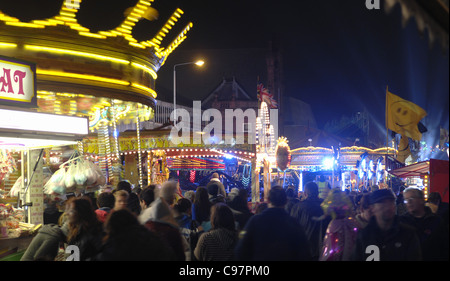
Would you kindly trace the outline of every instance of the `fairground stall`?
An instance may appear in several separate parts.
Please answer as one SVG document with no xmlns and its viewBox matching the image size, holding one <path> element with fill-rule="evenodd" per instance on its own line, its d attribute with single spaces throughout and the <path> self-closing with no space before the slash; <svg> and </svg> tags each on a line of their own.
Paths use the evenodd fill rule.
<svg viewBox="0 0 450 281">
<path fill-rule="evenodd" d="M 0 76 L 0 232 L 0 259 L 25 249 L 32 238 L 33 233 L 44 223 L 43 215 L 44 209 L 44 194 L 43 187 L 46 182 L 49 168 L 47 161 L 50 157 L 48 152 L 50 148 L 76 145 L 88 132 L 88 119 L 84 117 L 70 116 L 42 113 L 37 111 L 36 82 L 36 67 L 33 63 L 6 57 L 0 57 L 0 66 L 2 70 Z M 13 190 L 7 187 L 7 182 L 14 182 Z"/>
<path fill-rule="evenodd" d="M 408 187 L 415 187 L 423 190 L 426 199 L 431 192 L 439 192 L 443 202 L 449 203 L 449 161 L 447 160 L 430 159 L 430 160 L 420 162 L 396 169 L 390 171 L 389 173 L 402 179 Z"/>
<path fill-rule="evenodd" d="M 316 181 L 319 185 L 319 189 L 324 184 L 330 187 L 337 187 L 342 189 L 357 190 L 368 188 L 373 185 L 385 186 L 387 171 L 403 165 L 394 159 L 395 152 L 394 148 L 386 147 L 375 149 L 370 149 L 365 147 L 353 146 L 349 147 L 327 148 L 310 146 L 293 149 L 292 151 L 291 169 L 295 170 L 298 177 L 298 182 L 299 190 L 302 191 L 305 183 L 309 181 Z"/>
<path fill-rule="evenodd" d="M 230 189 L 236 185 L 241 188 L 250 188 L 251 182 L 251 161 L 255 158 L 255 154 L 252 150 L 254 146 L 247 144 L 236 144 L 232 146 L 223 143 L 207 145 L 203 144 L 173 144 L 170 137 L 171 129 L 159 129 L 155 130 L 140 130 L 137 138 L 135 130 L 124 131 L 117 137 L 119 160 L 123 164 L 120 168 L 120 178 L 124 178 L 136 183 L 142 181 L 144 186 L 151 184 L 160 184 L 171 178 L 178 179 L 183 190 L 195 189 L 200 185 L 206 185 L 207 181 L 213 172 L 218 172 L 222 176 L 224 185 Z M 86 137 L 83 142 L 85 154 L 94 157 L 98 157 L 99 139 L 95 135 Z"/>
</svg>

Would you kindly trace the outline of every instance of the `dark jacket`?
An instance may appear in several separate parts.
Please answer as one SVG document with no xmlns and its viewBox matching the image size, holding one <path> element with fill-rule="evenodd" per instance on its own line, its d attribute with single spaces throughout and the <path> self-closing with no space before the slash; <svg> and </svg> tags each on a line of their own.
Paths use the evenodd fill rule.
<svg viewBox="0 0 450 281">
<path fill-rule="evenodd" d="M 174 253 L 177 261 L 185 261 L 186 257 L 185 256 L 184 246 L 181 234 L 179 229 L 173 225 L 167 223 L 149 220 L 143 225 L 148 229 L 156 235 L 169 246 Z"/>
<path fill-rule="evenodd" d="M 424 261 L 425 260 L 448 260 L 448 228 L 447 231 L 443 225 L 442 218 L 435 214 L 433 214 L 430 208 L 426 207 L 424 216 L 420 218 L 417 218 L 408 213 L 407 213 L 400 217 L 401 221 L 411 226 L 416 230 L 421 246 Z M 447 247 L 445 247 L 446 243 Z"/>
<path fill-rule="evenodd" d="M 139 225 L 128 228 L 127 230 L 113 237 L 109 237 L 102 247 L 100 253 L 95 256 L 94 260 L 103 261 L 167 261 L 174 260 L 174 255 L 166 244 L 156 235 L 148 230 L 143 226 Z"/>
<path fill-rule="evenodd" d="M 226 198 L 226 193 L 225 188 L 221 181 L 217 179 L 211 179 L 206 186 L 207 190 L 209 186 L 213 185 L 217 185 L 218 187 L 218 194 L 220 194 L 224 197 L 222 198 Z"/>
<path fill-rule="evenodd" d="M 86 231 L 82 231 L 75 237 L 70 240 L 72 241 L 67 241 L 67 245 L 73 245 L 78 246 L 80 255 L 80 261 L 89 260 L 93 257 L 99 253 L 102 244 L 102 240 L 104 233 L 102 229 L 102 224 L 99 222 L 96 226 L 92 226 L 91 228 Z"/>
<path fill-rule="evenodd" d="M 311 253 L 314 260 L 318 260 L 322 248 L 322 244 L 330 218 L 328 217 L 322 220 L 318 220 L 324 213 L 320 205 L 323 201 L 323 199 L 317 198 L 313 198 L 309 197 L 293 206 L 290 214 L 303 228 L 310 245 L 311 249 Z"/>
<path fill-rule="evenodd" d="M 369 250 L 371 246 L 376 246 L 379 251 L 379 261 L 413 261 L 422 260 L 422 255 L 419 240 L 413 228 L 401 222 L 397 215 L 392 226 L 386 233 L 383 233 L 377 224 L 375 217 L 372 217 L 367 226 L 359 231 L 355 245 L 352 260 L 359 261 L 365 261 L 373 252 Z"/>
<path fill-rule="evenodd" d="M 238 260 L 245 261 L 288 261 L 311 260 L 311 256 L 306 236 L 304 230 L 283 208 L 268 208 L 260 214 L 252 216 L 247 223 L 244 229 L 244 233 L 243 238 L 239 240 L 235 253 Z"/>
<path fill-rule="evenodd" d="M 243 230 L 245 226 L 248 221 L 253 215 L 250 210 L 236 210 L 232 208 L 230 208 L 233 214 L 236 224 L 236 229 L 239 231 Z"/>
</svg>

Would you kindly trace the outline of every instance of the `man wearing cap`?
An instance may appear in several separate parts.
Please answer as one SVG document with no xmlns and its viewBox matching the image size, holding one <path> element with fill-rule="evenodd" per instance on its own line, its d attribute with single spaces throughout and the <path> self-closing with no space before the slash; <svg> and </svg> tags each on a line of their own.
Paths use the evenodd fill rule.
<svg viewBox="0 0 450 281">
<path fill-rule="evenodd" d="M 396 214 L 396 209 L 395 196 L 391 190 L 387 189 L 381 189 L 372 192 L 369 198 L 373 214 L 367 226 L 359 231 L 353 255 L 353 260 L 364 261 L 401 261 L 422 260 L 422 255 L 419 240 L 413 228 L 401 222 Z"/>
</svg>

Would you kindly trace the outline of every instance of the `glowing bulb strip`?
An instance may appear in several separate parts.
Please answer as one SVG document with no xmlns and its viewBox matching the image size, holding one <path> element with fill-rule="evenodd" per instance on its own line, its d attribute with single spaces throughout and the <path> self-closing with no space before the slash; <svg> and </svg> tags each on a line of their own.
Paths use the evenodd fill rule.
<svg viewBox="0 0 450 281">
<path fill-rule="evenodd" d="M 106 162 L 108 173 L 107 182 L 109 181 L 108 178 L 110 178 L 112 175 L 112 167 L 111 152 L 111 148 L 109 134 L 109 128 L 107 123 L 105 123 L 103 128 L 104 132 L 105 143 L 106 153 L 105 158 L 106 156 Z"/>
<path fill-rule="evenodd" d="M 78 148 L 78 152 L 82 155 L 84 154 L 84 145 L 82 140 L 80 141 L 78 141 L 77 144 Z"/>
<path fill-rule="evenodd" d="M 13 48 L 17 47 L 17 44 L 13 43 L 10 43 L 0 42 L 0 48 Z"/>
<path fill-rule="evenodd" d="M 118 137 L 117 124 L 116 126 L 117 120 L 117 109 L 115 103 L 114 105 L 114 100 L 112 100 L 113 118 L 113 128 L 114 132 L 113 134 L 115 142 L 115 151 L 116 155 L 119 155 L 120 152 L 119 147 Z"/>
<path fill-rule="evenodd" d="M 131 86 L 134 87 L 135 87 L 150 93 L 150 95 L 154 98 L 156 98 L 156 92 L 152 89 L 136 83 L 132 83 Z"/>
<path fill-rule="evenodd" d="M 87 57 L 101 60 L 105 60 L 124 64 L 128 64 L 130 62 L 127 60 L 120 59 L 112 57 L 100 55 L 86 52 L 75 51 L 67 49 L 56 48 L 43 46 L 35 45 L 24 45 L 24 48 L 28 50 L 47 52 L 61 54 L 65 54 L 77 56 Z"/>
<path fill-rule="evenodd" d="M 19 22 L 11 21 L 13 22 L 9 21 L 11 22 L 5 22 L 6 25 L 22 27 L 35 28 L 45 28 L 45 25 L 30 23 Z"/>
<path fill-rule="evenodd" d="M 138 41 L 131 36 L 132 30 L 135 25 L 143 15 L 151 4 L 150 2 L 146 1 L 142 1 L 140 0 L 133 8 L 129 14 L 125 19 L 115 30 L 117 32 L 128 35 L 131 35 L 129 36 L 124 36 L 125 39 L 128 40 L 130 45 L 136 47 L 144 49 L 146 48 L 146 46 L 136 42 Z M 153 2 L 153 0 L 150 1 Z"/>
<path fill-rule="evenodd" d="M 193 24 L 191 21 L 183 30 L 169 45 L 166 49 L 160 49 L 156 54 L 157 56 L 161 58 L 163 57 L 167 57 L 174 49 L 178 47 L 178 45 L 182 43 L 186 38 L 185 34 L 192 28 Z"/>
<path fill-rule="evenodd" d="M 83 52 L 66 49 L 56 48 L 37 45 L 24 45 L 24 48 L 28 50 L 39 51 L 60 54 L 64 54 L 84 57 L 115 62 L 123 64 L 130 64 L 130 61 L 113 57 L 96 54 L 87 52 Z M 157 80 L 157 75 L 154 70 L 144 65 L 135 62 L 131 62 L 131 66 L 135 67 L 144 71 L 151 75 L 153 79 Z M 4 44 L 8 47 L 16 47 L 16 44 L 6 43 L 0 43 L 0 47 Z"/>
<path fill-rule="evenodd" d="M 100 82 L 112 83 L 122 85 L 129 85 L 130 83 L 126 81 L 115 79 L 102 77 L 98 76 L 81 74 L 76 73 L 72 73 L 57 71 L 52 71 L 40 69 L 37 69 L 36 72 L 39 75 L 45 75 L 62 77 L 71 78 L 82 79 Z"/>
<path fill-rule="evenodd" d="M 139 64 L 134 62 L 131 62 L 131 65 L 140 69 L 146 72 L 150 75 L 156 80 L 157 79 L 157 75 L 155 71 L 144 65 Z M 156 92 L 155 93 L 156 95 Z"/>
<path fill-rule="evenodd" d="M 135 25 L 143 16 L 154 0 L 139 0 L 138 2 L 120 25 L 112 30 L 93 33 L 87 28 L 80 25 L 77 20 L 76 15 L 80 7 L 81 0 L 65 0 L 58 14 L 52 18 L 41 20 L 34 20 L 30 22 L 21 22 L 18 18 L 12 17 L 0 12 L 0 21 L 2 21 L 7 25 L 31 28 L 45 28 L 49 26 L 65 25 L 78 32 L 78 35 L 100 39 L 105 39 L 109 37 L 114 37 L 121 36 L 125 38 L 131 46 L 143 49 L 148 48 L 154 48 L 157 58 L 164 58 L 161 62 L 161 66 L 169 54 L 186 38 L 186 34 L 192 26 L 190 22 L 177 37 L 165 48 L 160 47 L 161 41 L 175 24 L 184 12 L 178 7 L 153 39 L 139 42 L 131 35 Z"/>
<path fill-rule="evenodd" d="M 139 174 L 139 183 L 142 188 L 143 179 L 142 170 L 142 156 L 141 147 L 140 128 L 140 121 L 138 115 L 136 118 L 136 129 L 137 133 L 138 151 L 138 162 L 139 168 L 138 166 Z M 139 113 L 139 104 L 137 110 Z"/>
<path fill-rule="evenodd" d="M 147 41 L 149 44 L 150 42 L 154 44 L 159 45 L 163 39 L 175 23 L 181 16 L 184 12 L 180 9 L 178 7 L 173 14 L 171 16 L 166 22 L 157 34 L 153 39 Z"/>
</svg>

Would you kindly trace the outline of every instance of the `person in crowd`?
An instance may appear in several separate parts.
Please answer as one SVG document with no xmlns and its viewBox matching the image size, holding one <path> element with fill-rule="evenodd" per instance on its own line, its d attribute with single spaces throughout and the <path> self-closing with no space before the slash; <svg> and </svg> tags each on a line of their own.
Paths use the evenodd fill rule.
<svg viewBox="0 0 450 281">
<path fill-rule="evenodd" d="M 178 224 L 174 218 L 172 211 L 167 203 L 163 197 L 157 197 L 148 209 L 139 218 L 140 222 L 151 231 L 157 235 L 169 245 L 175 254 L 177 261 L 186 261 L 185 252 L 188 247 L 184 242 L 183 238 L 180 233 Z"/>
<path fill-rule="evenodd" d="M 44 195 L 44 205 L 46 206 L 44 210 L 43 215 L 44 224 L 57 224 L 60 216 L 61 216 L 62 212 L 59 211 L 56 200 L 52 200 L 49 196 Z"/>
<path fill-rule="evenodd" d="M 192 220 L 191 214 L 192 208 L 192 204 L 190 200 L 186 198 L 182 198 L 177 201 L 173 207 L 174 217 L 177 222 L 179 226 L 180 232 L 182 236 L 186 241 L 189 247 L 185 252 L 186 260 L 188 261 L 192 260 L 192 256 L 199 237 L 202 232 L 203 234 L 203 228 L 197 224 L 194 220 Z"/>
<path fill-rule="evenodd" d="M 239 241 L 235 250 L 235 256 L 237 260 L 246 261 L 288 261 L 311 260 L 311 255 L 306 235 L 303 229 L 285 210 L 285 206 L 287 202 L 286 194 L 283 188 L 279 186 L 273 186 L 269 192 L 268 201 L 270 206 L 259 214 L 251 217 L 244 228 L 243 236 Z"/>
<path fill-rule="evenodd" d="M 136 193 L 132 192 L 132 187 L 129 181 L 120 181 L 117 185 L 116 190 L 123 190 L 127 192 L 129 196 L 128 195 L 127 204 L 127 208 L 134 213 L 134 214 L 139 215 L 141 211 L 140 206 L 138 195 Z"/>
<path fill-rule="evenodd" d="M 220 182 L 220 177 L 218 173 L 216 172 L 214 173 L 213 173 L 211 178 L 206 187 L 208 188 L 209 185 L 213 184 L 217 184 L 218 186 L 218 194 L 222 194 L 220 195 L 224 198 L 226 198 L 227 195 L 226 194 L 225 188 L 221 181 Z"/>
<path fill-rule="evenodd" d="M 326 199 L 322 202 L 321 206 L 323 209 L 325 217 L 331 217 L 331 220 L 328 225 L 323 243 L 321 254 L 319 258 L 320 261 L 346 261 L 350 260 L 357 235 L 358 228 L 353 215 L 353 205 L 345 194 L 338 187 L 330 191 Z"/>
<path fill-rule="evenodd" d="M 174 217 L 178 224 L 181 228 L 191 229 L 192 221 L 191 213 L 192 209 L 192 204 L 190 200 L 186 198 L 181 198 L 174 204 L 173 209 L 174 213 Z"/>
<path fill-rule="evenodd" d="M 231 189 L 229 193 L 228 193 L 225 202 L 226 200 L 226 204 L 228 204 L 233 200 L 235 196 L 237 196 L 239 192 L 239 188 L 234 187 L 234 188 Z"/>
<path fill-rule="evenodd" d="M 447 225 L 448 223 L 449 203 L 443 202 L 441 196 L 439 192 L 431 192 L 428 196 L 426 205 L 432 210 L 432 212 L 436 214 L 442 218 L 448 220 L 446 221 Z"/>
<path fill-rule="evenodd" d="M 106 236 L 104 237 L 102 246 L 100 252 L 92 259 L 99 261 L 168 261 L 175 260 L 175 255 L 167 244 L 158 236 L 144 227 L 137 221 L 136 216 L 127 209 L 122 209 L 112 213 L 105 222 L 105 228 Z"/>
<path fill-rule="evenodd" d="M 445 228 L 440 217 L 433 213 L 429 207 L 425 206 L 425 199 L 423 191 L 417 188 L 409 187 L 404 190 L 404 198 L 408 213 L 401 216 L 400 219 L 403 222 L 408 224 L 416 229 L 421 245 L 423 260 L 429 261 L 432 260 L 448 260 L 448 231 L 445 231 Z"/>
<path fill-rule="evenodd" d="M 288 214 L 290 214 L 293 206 L 298 203 L 300 202 L 300 201 L 297 194 L 296 193 L 294 186 L 289 186 L 286 190 L 287 200 L 288 200 L 286 205 L 285 208 Z"/>
<path fill-rule="evenodd" d="M 212 182 L 207 185 L 207 188 L 209 200 L 211 203 L 213 205 L 220 202 L 220 203 L 224 203 L 225 201 L 225 197 L 220 194 L 219 191 L 219 183 L 217 182 Z"/>
<path fill-rule="evenodd" d="M 361 229 L 367 226 L 371 217 L 372 217 L 372 212 L 369 198 L 369 194 L 364 194 L 359 200 L 357 205 L 358 211 L 355 217 L 356 221 L 358 225 L 358 229 Z"/>
<path fill-rule="evenodd" d="M 401 216 L 407 213 L 408 212 L 406 206 L 406 205 L 404 202 L 404 197 L 403 193 L 405 188 L 404 187 L 403 185 L 395 184 L 394 186 L 393 184 L 392 190 L 394 193 L 396 197 L 396 210 L 397 215 Z"/>
<path fill-rule="evenodd" d="M 192 210 L 192 219 L 196 221 L 198 225 L 202 225 L 203 229 L 207 231 L 211 228 L 210 219 L 210 210 L 212 205 L 208 197 L 208 193 L 206 187 L 200 186 L 196 190 L 195 199 L 193 203 Z"/>
<path fill-rule="evenodd" d="M 189 190 L 184 193 L 184 197 L 188 199 L 193 203 L 195 199 L 195 191 L 191 190 Z"/>
<path fill-rule="evenodd" d="M 167 181 L 163 183 L 161 188 L 160 191 L 160 197 L 162 197 L 169 206 L 173 206 L 173 205 L 176 201 L 176 196 L 179 186 L 178 188 L 178 183 L 175 181 Z"/>
<path fill-rule="evenodd" d="M 373 215 L 366 227 L 358 231 L 357 239 L 352 257 L 352 260 L 359 261 L 369 260 L 390 261 L 413 261 L 422 260 L 422 256 L 420 244 L 418 237 L 415 231 L 412 227 L 401 222 L 398 215 L 396 215 L 396 199 L 394 193 L 388 189 L 380 189 L 370 194 L 369 200 L 372 207 Z"/>
<path fill-rule="evenodd" d="M 139 197 L 141 209 L 141 213 L 145 210 L 150 207 L 151 203 L 155 200 L 155 193 L 158 193 L 157 186 L 155 185 L 149 185 L 149 186 L 145 188 L 139 193 Z"/>
<path fill-rule="evenodd" d="M 233 197 L 233 199 L 226 204 L 230 207 L 237 225 L 236 226 L 237 231 L 242 231 L 244 228 L 247 222 L 253 214 L 249 208 L 248 203 L 248 193 L 246 189 L 239 189 L 237 195 Z"/>
<path fill-rule="evenodd" d="M 312 260 L 318 260 L 323 243 L 323 239 L 330 219 L 328 216 L 322 220 L 318 220 L 324 215 L 323 209 L 320 206 L 324 199 L 319 198 L 319 191 L 317 183 L 310 181 L 304 187 L 304 193 L 305 199 L 299 202 L 293 206 L 290 214 L 304 229 L 311 248 Z"/>
<path fill-rule="evenodd" d="M 114 195 L 110 192 L 103 192 L 98 195 L 98 197 L 96 201 L 98 207 L 95 211 L 97 218 L 101 223 L 105 222 L 107 216 L 114 207 L 115 203 L 115 199 Z"/>
<path fill-rule="evenodd" d="M 37 234 L 33 238 L 30 244 L 27 248 L 20 260 L 21 261 L 34 261 L 38 260 L 43 261 L 54 261 L 58 253 L 60 243 L 64 241 L 66 237 L 67 233 L 62 230 L 64 229 L 55 224 L 44 224 L 39 230 Z"/>
<path fill-rule="evenodd" d="M 317 184 L 319 188 L 319 196 L 321 199 L 325 199 L 328 195 L 328 194 L 331 189 L 329 182 L 326 180 L 324 175 L 321 175 Z"/>
<path fill-rule="evenodd" d="M 74 198 L 69 199 L 66 205 L 67 207 L 66 216 L 68 224 L 68 231 L 66 240 L 68 245 L 73 245 L 78 246 L 81 261 L 90 259 L 99 252 L 103 235 L 102 224 L 98 220 L 90 201 L 84 198 Z"/>
<path fill-rule="evenodd" d="M 115 200 L 115 202 L 113 210 L 116 211 L 121 209 L 128 208 L 128 202 L 129 194 L 127 191 L 123 190 L 117 190 L 113 193 Z"/>
<path fill-rule="evenodd" d="M 140 204 L 141 208 L 141 213 L 138 217 L 138 221 L 142 224 L 144 224 L 148 219 L 152 210 L 150 210 L 150 206 L 151 207 L 153 202 L 155 202 L 155 199 L 159 197 L 161 189 L 160 185 L 156 185 L 151 184 L 147 188 L 143 189 L 139 195 Z"/>
<path fill-rule="evenodd" d="M 211 210 L 211 230 L 201 235 L 194 252 L 196 259 L 200 261 L 231 261 L 234 257 L 234 251 L 238 238 L 233 215 L 231 210 L 225 203 L 216 203 Z"/>
<path fill-rule="evenodd" d="M 261 202 L 261 203 L 257 205 L 255 211 L 255 215 L 257 214 L 261 214 L 264 210 L 268 208 L 268 203 L 264 202 Z"/>
</svg>

